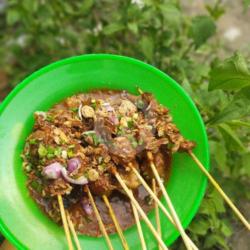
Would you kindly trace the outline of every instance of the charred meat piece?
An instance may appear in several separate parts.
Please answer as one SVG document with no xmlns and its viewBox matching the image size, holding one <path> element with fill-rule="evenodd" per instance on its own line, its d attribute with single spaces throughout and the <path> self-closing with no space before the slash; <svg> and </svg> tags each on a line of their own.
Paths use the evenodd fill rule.
<svg viewBox="0 0 250 250">
<path fill-rule="evenodd" d="M 171 155 L 169 151 L 166 148 L 162 147 L 161 148 L 158 152 L 153 154 L 154 158 L 154 163 L 159 174 L 161 178 L 166 179 L 167 179 L 169 174 L 171 162 Z M 141 166 L 141 173 L 144 177 L 146 180 L 150 180 L 155 177 L 154 176 L 151 169 L 149 160 L 148 159 L 145 154 L 143 161 L 143 162 Z"/>
<path fill-rule="evenodd" d="M 111 177 L 109 173 L 101 175 L 96 181 L 94 181 L 89 183 L 89 187 L 91 191 L 94 195 L 102 196 L 103 195 L 110 195 L 110 194 L 115 188 L 115 187 L 111 182 Z"/>
<path fill-rule="evenodd" d="M 46 184 L 45 191 L 45 193 L 53 197 L 54 196 L 61 195 L 70 194 L 71 190 L 72 190 L 72 186 L 63 179 L 61 177 L 60 179 L 54 180 L 49 182 L 47 186 Z"/>
<path fill-rule="evenodd" d="M 196 145 L 196 143 L 192 141 L 184 140 L 180 145 L 179 151 L 191 151 Z"/>
<path fill-rule="evenodd" d="M 131 189 L 135 189 L 139 187 L 141 183 L 140 182 L 136 175 L 132 170 L 130 167 L 126 167 L 123 171 L 119 172 L 120 175 L 125 182 L 127 186 Z M 132 161 L 134 162 L 131 162 L 133 167 L 139 171 L 139 166 L 137 162 L 136 161 Z"/>
<path fill-rule="evenodd" d="M 134 159 L 136 155 L 136 151 L 131 142 L 127 137 L 123 136 L 120 136 L 113 139 L 112 142 L 109 146 L 109 152 L 111 153 L 112 157 L 112 158 L 117 164 L 120 163 L 128 163 L 134 160 Z"/>
</svg>

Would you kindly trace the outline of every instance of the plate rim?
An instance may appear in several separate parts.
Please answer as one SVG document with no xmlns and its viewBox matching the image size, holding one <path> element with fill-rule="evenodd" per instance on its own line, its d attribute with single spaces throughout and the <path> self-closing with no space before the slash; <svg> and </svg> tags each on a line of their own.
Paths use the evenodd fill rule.
<svg viewBox="0 0 250 250">
<path fill-rule="evenodd" d="M 201 131 L 203 135 L 204 139 L 204 144 L 206 151 L 204 153 L 204 157 L 206 162 L 205 166 L 208 171 L 210 170 L 210 153 L 208 139 L 205 125 L 199 112 L 191 97 L 188 94 L 175 80 L 166 73 L 155 67 L 147 63 L 137 59 L 130 57 L 121 55 L 105 53 L 94 53 L 92 54 L 88 54 L 73 56 L 53 62 L 45 66 L 40 68 L 27 76 L 8 94 L 0 105 L 0 116 L 5 110 L 18 93 L 22 91 L 32 80 L 40 76 L 61 66 L 80 61 L 84 60 L 86 61 L 95 58 L 96 60 L 101 59 L 123 60 L 128 62 L 137 64 L 147 68 L 148 70 L 153 71 L 154 74 L 159 74 L 173 84 L 175 84 L 178 91 L 187 98 L 188 102 L 193 106 L 193 112 L 195 112 L 201 126 Z M 199 196 L 197 196 L 197 200 L 192 207 L 192 209 L 188 216 L 187 215 L 183 222 L 183 227 L 186 229 L 196 214 L 201 204 L 203 198 L 205 194 L 207 183 L 207 178 L 205 178 L 200 188 Z M 0 216 L 0 230 L 6 239 L 8 239 L 13 245 L 19 249 L 26 249 L 24 245 L 13 235 L 10 229 L 5 225 L 3 221 Z M 173 239 L 170 244 L 179 236 L 179 232 Z"/>
</svg>

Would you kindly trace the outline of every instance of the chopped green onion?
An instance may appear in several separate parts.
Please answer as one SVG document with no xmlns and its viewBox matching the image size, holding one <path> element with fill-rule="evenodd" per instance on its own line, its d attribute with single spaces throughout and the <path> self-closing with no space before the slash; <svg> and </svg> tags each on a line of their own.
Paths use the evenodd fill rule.
<svg viewBox="0 0 250 250">
<path fill-rule="evenodd" d="M 124 135 L 125 133 L 124 128 L 121 126 L 119 126 L 117 130 L 117 135 Z"/>
<path fill-rule="evenodd" d="M 128 120 L 130 121 L 127 121 L 128 128 L 131 128 L 129 129 L 133 128 L 134 124 L 133 120 Z"/>
<path fill-rule="evenodd" d="M 67 152 L 68 158 L 71 158 L 75 156 L 75 154 L 72 150 L 68 150 Z"/>
<path fill-rule="evenodd" d="M 51 147 L 50 145 L 47 149 L 48 154 L 54 154 L 55 150 L 55 148 Z"/>
<path fill-rule="evenodd" d="M 46 147 L 42 144 L 40 144 L 38 149 L 38 153 L 41 158 L 45 157 L 47 154 L 48 153 Z"/>
<path fill-rule="evenodd" d="M 34 145 L 38 143 L 37 139 L 30 139 L 29 142 L 29 144 Z"/>
<path fill-rule="evenodd" d="M 93 140 L 95 146 L 97 146 L 100 142 L 100 141 L 96 134 L 92 134 L 91 136 Z"/>
<path fill-rule="evenodd" d="M 73 107 L 75 108 L 70 108 L 71 111 L 76 112 L 78 111 L 78 107 Z"/>
<path fill-rule="evenodd" d="M 46 160 L 47 159 L 43 158 L 39 160 L 39 163 L 42 165 L 44 165 L 46 161 Z"/>
<path fill-rule="evenodd" d="M 51 122 L 55 121 L 54 120 L 54 117 L 50 115 L 47 115 L 46 120 L 46 121 Z"/>
<path fill-rule="evenodd" d="M 42 185 L 36 181 L 32 181 L 30 185 L 34 190 L 40 193 L 41 193 L 42 189 Z"/>
<path fill-rule="evenodd" d="M 98 144 L 103 143 L 103 142 L 102 138 L 96 135 L 95 131 L 86 131 L 82 134 L 85 135 L 90 136 L 93 140 L 94 145 L 97 146 Z"/>
<path fill-rule="evenodd" d="M 95 111 L 97 106 L 96 101 L 95 100 L 94 103 L 93 101 L 90 105 Z"/>
<path fill-rule="evenodd" d="M 140 138 L 138 142 L 138 145 L 143 145 L 144 141 Z"/>
<path fill-rule="evenodd" d="M 136 140 L 133 135 L 128 135 L 127 137 L 129 140 L 133 148 L 135 148 L 139 145 L 138 144 Z"/>
<path fill-rule="evenodd" d="M 133 141 L 132 140 L 131 145 L 134 147 L 132 148 L 136 148 L 138 145 L 139 144 L 135 141 L 137 140 Z"/>
<path fill-rule="evenodd" d="M 62 149 L 58 147 L 58 148 L 55 149 L 54 154 L 55 156 L 59 157 L 61 155 Z"/>
<path fill-rule="evenodd" d="M 56 156 L 54 154 L 48 153 L 47 156 L 48 159 L 52 159 Z"/>
<path fill-rule="evenodd" d="M 99 165 L 98 166 L 98 170 L 101 171 L 105 171 L 105 170 L 107 166 L 104 162 L 103 164 Z"/>
<path fill-rule="evenodd" d="M 91 131 L 86 131 L 81 134 L 85 135 L 88 135 L 95 134 L 95 131 L 93 130 L 89 130 Z"/>
<path fill-rule="evenodd" d="M 38 177 L 42 177 L 41 170 L 35 169 L 35 175 Z"/>
</svg>

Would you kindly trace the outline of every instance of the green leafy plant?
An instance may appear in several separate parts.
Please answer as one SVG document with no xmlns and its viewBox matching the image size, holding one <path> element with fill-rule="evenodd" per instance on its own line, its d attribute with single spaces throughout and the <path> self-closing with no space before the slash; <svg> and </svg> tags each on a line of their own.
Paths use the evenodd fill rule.
<svg viewBox="0 0 250 250">
<path fill-rule="evenodd" d="M 238 53 L 224 61 L 218 58 L 218 51 L 221 47 L 220 40 L 213 38 L 216 34 L 216 23 L 225 11 L 221 1 L 206 6 L 208 13 L 199 16 L 191 17 L 184 12 L 178 0 L 150 0 L 138 1 L 144 4 L 137 4 L 129 0 L 120 1 L 104 0 L 97 1 L 91 0 L 60 1 L 32 0 L 8 0 L 0 9 L 0 57 L 1 73 L 8 84 L 13 87 L 23 78 L 35 70 L 56 60 L 75 55 L 90 53 L 115 53 L 135 57 L 154 65 L 167 73 L 177 80 L 193 99 L 199 109 L 207 128 L 211 153 L 211 171 L 228 195 L 244 210 L 243 204 L 250 199 L 249 185 L 250 175 L 250 155 L 249 151 L 250 125 L 249 111 L 250 103 L 250 83 L 249 62 Z M 207 192 L 197 215 L 189 227 L 188 232 L 200 249 L 232 249 L 230 237 L 240 226 L 233 214 L 215 190 L 209 184 Z M 171 249 L 184 249 L 183 242 L 179 239 Z M 250 1 L 244 1 L 246 8 Z"/>
</svg>

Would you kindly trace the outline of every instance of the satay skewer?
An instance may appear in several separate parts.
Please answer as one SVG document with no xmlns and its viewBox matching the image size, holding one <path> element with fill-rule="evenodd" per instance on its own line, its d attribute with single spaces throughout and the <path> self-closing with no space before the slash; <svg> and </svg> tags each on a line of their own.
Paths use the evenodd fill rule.
<svg viewBox="0 0 250 250">
<path fill-rule="evenodd" d="M 159 206 L 169 220 L 174 226 L 175 224 L 175 223 L 171 216 L 167 210 L 157 196 L 146 182 L 142 176 L 140 174 L 133 166 L 129 164 L 131 169 L 132 169 L 132 170 L 136 175 L 138 179 L 143 186 L 146 190 L 151 196 L 154 200 Z"/>
<path fill-rule="evenodd" d="M 225 193 L 217 182 L 207 170 L 195 155 L 195 154 L 190 151 L 188 151 L 188 153 L 203 173 L 204 173 L 215 188 L 220 194 L 226 202 L 234 212 L 235 214 L 246 227 L 250 232 L 250 225 L 246 218 L 243 215 L 233 203 L 231 200 Z"/>
<path fill-rule="evenodd" d="M 134 197 L 131 191 L 127 186 L 124 181 L 121 177 L 116 171 L 114 174 L 116 178 L 122 187 L 125 192 L 132 202 L 143 219 L 148 226 L 151 231 L 161 246 L 164 250 L 168 250 L 167 246 L 165 244 L 153 226 L 147 217 L 147 216 L 144 211 L 143 211 L 141 207 Z"/>
<path fill-rule="evenodd" d="M 156 224 L 157 232 L 159 233 L 160 237 L 162 237 L 161 232 L 161 226 L 160 222 L 159 209 L 158 204 L 155 200 L 154 202 L 155 212 Z M 157 196 L 156 183 L 154 177 L 152 180 L 152 189 L 155 195 L 156 194 Z M 162 249 L 160 245 L 158 246 L 159 250 L 163 250 Z"/>
<path fill-rule="evenodd" d="M 112 207 L 109 201 L 107 196 L 105 195 L 102 196 L 102 197 L 109 211 L 109 213 L 111 217 L 116 229 L 119 236 L 121 240 L 123 247 L 125 250 L 129 250 L 129 247 L 125 237 L 119 223 Z"/>
<path fill-rule="evenodd" d="M 96 205 L 93 197 L 87 185 L 86 188 L 88 195 L 89 198 L 95 214 L 100 228 L 106 240 L 108 246 L 110 250 L 114 250 L 110 239 L 108 234 L 106 230 L 103 222 L 99 212 Z"/>
<path fill-rule="evenodd" d="M 66 215 L 63 203 L 62 197 L 59 193 L 59 195 L 57 195 L 58 202 L 60 211 L 63 224 L 63 227 L 65 232 L 66 238 L 68 245 L 69 250 L 73 250 L 73 246 L 70 233 L 69 228 L 67 221 Z"/>
<path fill-rule="evenodd" d="M 147 250 L 147 249 L 145 241 L 142 230 L 139 218 L 138 212 L 132 201 L 130 201 L 132 209 L 136 224 L 138 232 L 138 233 L 140 240 L 142 248 L 142 250 Z"/>
<path fill-rule="evenodd" d="M 78 240 L 77 234 L 75 230 L 74 225 L 70 217 L 70 215 L 68 211 L 66 209 L 65 213 L 66 211 L 66 217 L 68 222 L 69 228 L 71 232 L 71 233 L 73 236 L 77 249 L 77 250 L 81 250 L 82 249 L 80 245 L 79 238 Z"/>
<path fill-rule="evenodd" d="M 178 231 L 178 229 L 175 222 L 172 218 L 172 217 L 165 207 L 162 203 L 157 196 L 146 182 L 140 174 L 136 169 L 136 167 L 135 169 L 131 163 L 130 162 L 129 166 L 136 175 L 138 179 L 143 186 L 146 190 L 151 196 L 158 205 L 169 220 L 175 227 Z M 185 235 L 187 236 L 189 241 L 191 245 L 194 250 L 198 250 L 197 246 L 196 246 L 188 236 L 189 235 Z"/>
<path fill-rule="evenodd" d="M 192 250 L 193 248 L 190 243 L 190 241 L 185 232 L 182 226 L 178 216 L 176 212 L 169 196 L 166 190 L 160 177 L 156 168 L 153 160 L 153 156 L 151 152 L 147 152 L 147 156 L 150 162 L 150 166 L 155 177 L 161 190 L 166 201 L 173 219 L 180 233 L 182 238 L 185 245 L 188 250 Z"/>
</svg>

